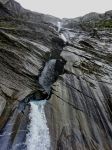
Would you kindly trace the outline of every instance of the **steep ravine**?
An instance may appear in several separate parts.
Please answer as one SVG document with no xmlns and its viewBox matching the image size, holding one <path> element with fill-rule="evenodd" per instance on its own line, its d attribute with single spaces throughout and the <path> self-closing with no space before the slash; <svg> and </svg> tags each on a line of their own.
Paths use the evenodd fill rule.
<svg viewBox="0 0 112 150">
<path fill-rule="evenodd" d="M 39 134 L 39 131 L 45 132 L 44 127 L 45 119 L 42 120 L 43 115 L 44 111 L 44 105 L 40 106 L 37 101 L 37 104 L 28 103 L 32 100 L 35 101 L 47 99 L 51 96 L 51 86 L 57 79 L 59 75 L 63 73 L 63 69 L 65 62 L 60 56 L 60 54 L 63 48 L 63 40 L 59 37 L 58 33 L 54 27 L 54 25 L 51 26 L 50 24 L 42 22 L 42 26 L 38 23 L 24 21 L 24 29 L 22 26 L 21 30 L 17 31 L 21 26 L 21 21 L 23 22 L 22 18 L 17 20 L 14 18 L 10 18 L 13 20 L 9 20 L 1 18 L 1 28 L 0 32 L 1 36 L 1 45 L 0 43 L 1 49 L 1 69 L 3 68 L 4 71 L 1 70 L 1 113 L 2 115 L 0 119 L 0 124 L 1 128 L 0 133 L 0 145 L 3 150 L 10 149 L 15 149 L 13 150 L 22 149 L 35 149 L 38 145 L 38 149 L 48 149 L 46 147 L 48 143 L 45 144 L 45 146 L 40 144 L 44 140 L 40 138 L 40 142 L 38 140 L 39 137 L 49 138 L 48 136 L 45 137 L 46 133 L 41 137 L 41 134 L 44 134 L 44 133 Z M 1 8 L 2 12 L 7 13 L 9 19 L 10 15 L 8 8 L 1 4 Z M 48 35 L 44 42 L 44 30 L 48 30 L 46 29 L 49 28 Z M 35 121 L 39 121 L 43 124 L 43 128 L 35 132 L 34 130 L 40 127 L 39 123 Z M 36 40 L 35 34 L 33 38 L 33 29 L 37 30 L 38 35 Z M 14 7 L 16 7 L 16 3 L 14 1 Z M 38 113 L 34 117 L 34 112 Z M 33 144 L 30 140 L 35 141 Z M 21 32 L 21 38 L 20 36 L 19 32 Z M 10 4 L 12 6 L 12 0 Z M 6 17 L 5 13 L 3 17 Z M 33 115 L 33 118 L 29 117 Z M 33 130 L 35 133 L 33 136 Z M 43 41 L 45 44 L 43 46 Z M 60 68 L 57 66 L 60 65 Z M 46 37 L 47 31 L 45 35 Z M 6 64 L 6 68 L 4 68 Z M 44 46 L 47 45 L 48 47 Z M 6 82 L 9 81 L 9 83 Z M 40 114 L 40 120 L 39 119 Z M 31 126 L 31 128 L 28 127 Z"/>
<path fill-rule="evenodd" d="M 96 13 L 91 13 L 75 19 L 61 19 L 48 15 L 32 12 L 21 7 L 18 3 L 13 0 L 1 1 L 0 6 L 0 146 L 1 150 L 81 150 L 112 150 L 112 63 L 112 24 L 111 20 L 112 16 L 112 11 L 109 11 L 101 15 Z"/>
</svg>

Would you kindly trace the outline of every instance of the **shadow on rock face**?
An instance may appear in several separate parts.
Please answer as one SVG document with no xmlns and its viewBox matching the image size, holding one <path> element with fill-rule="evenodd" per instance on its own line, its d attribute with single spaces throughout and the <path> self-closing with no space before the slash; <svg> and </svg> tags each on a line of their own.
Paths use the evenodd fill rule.
<svg viewBox="0 0 112 150">
<path fill-rule="evenodd" d="M 79 43 L 82 47 L 83 46 L 94 49 L 94 47 L 90 44 L 88 42 L 84 41 L 80 40 L 82 41 L 79 41 Z"/>
<path fill-rule="evenodd" d="M 52 39 L 53 44 L 56 45 L 61 46 L 59 47 L 64 47 L 65 46 L 64 41 L 60 38 L 56 38 L 56 37 Z"/>
<path fill-rule="evenodd" d="M 64 73 L 64 65 L 66 64 L 66 60 L 65 60 L 62 58 L 56 60 L 55 69 L 58 73 L 60 75 Z"/>
</svg>

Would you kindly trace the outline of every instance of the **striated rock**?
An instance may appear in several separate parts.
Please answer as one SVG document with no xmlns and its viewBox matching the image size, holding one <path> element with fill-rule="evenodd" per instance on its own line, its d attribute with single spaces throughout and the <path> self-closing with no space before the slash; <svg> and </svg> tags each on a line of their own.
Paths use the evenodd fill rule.
<svg viewBox="0 0 112 150">
<path fill-rule="evenodd" d="M 64 17 L 63 21 L 63 25 L 64 27 L 74 29 L 75 31 L 78 30 L 82 30 L 90 32 L 93 28 L 100 28 L 98 29 L 105 28 L 109 28 L 111 24 L 112 13 L 111 9 L 110 11 L 108 11 L 103 14 L 99 14 L 95 12 L 92 12 L 80 17 L 75 18 L 71 19 L 65 19 Z"/>
<path fill-rule="evenodd" d="M 65 68 L 65 74 L 61 76 L 55 84 L 53 94 L 49 102 L 51 105 L 46 106 L 49 127 L 53 138 L 52 143 L 53 149 L 64 150 L 86 149 L 84 150 L 93 149 L 97 150 L 100 149 L 110 150 L 112 147 L 112 106 L 111 108 L 112 100 L 112 67 L 110 61 L 107 57 L 107 52 L 111 53 L 110 47 L 112 46 L 111 43 L 104 43 L 103 39 L 104 37 L 100 35 L 101 39 L 97 39 L 89 37 L 84 36 L 80 39 L 81 31 L 78 37 L 77 35 L 71 42 L 76 42 L 71 46 L 65 47 L 60 56 L 67 61 Z M 110 35 L 106 35 L 105 40 Z M 87 43 L 83 41 L 89 41 Z M 100 32 L 101 35 L 103 31 Z M 50 112 L 47 111 L 50 110 Z"/>
<path fill-rule="evenodd" d="M 112 19 L 112 10 L 105 12 L 105 15 L 107 19 Z"/>
<path fill-rule="evenodd" d="M 30 108 L 29 101 L 32 100 L 50 99 L 49 100 L 45 108 L 51 139 L 51 150 L 87 150 L 91 149 L 96 150 L 112 150 L 112 71 L 112 40 L 111 11 L 107 12 L 104 14 L 91 13 L 75 19 L 63 19 L 61 20 L 52 16 L 32 12 L 21 7 L 20 4 L 12 0 L 7 1 L 1 1 L 0 10 L 0 87 L 0 144 L 2 150 L 13 149 L 17 150 L 20 149 L 25 149 L 25 142 L 27 130 L 26 129 L 29 121 L 28 116 Z M 60 29 L 58 23 L 62 21 Z"/>
<path fill-rule="evenodd" d="M 46 15 L 39 13 L 27 10 L 22 7 L 21 6 L 19 3 L 13 0 L 8 0 L 6 4 L 5 2 L 5 7 L 9 10 L 12 15 L 13 16 L 17 17 L 25 21 L 27 20 L 29 22 L 39 23 L 44 22 L 50 24 L 50 23 L 55 25 L 60 19 L 52 16 L 50 15 Z"/>
<path fill-rule="evenodd" d="M 82 17 L 82 22 L 84 22 L 95 21 L 96 19 L 96 21 L 101 19 L 101 15 L 95 12 L 91 12 L 93 13 L 86 14 L 86 15 Z"/>
<path fill-rule="evenodd" d="M 7 5 L 2 5 L 0 9 L 4 14 L 4 17 L 1 13 L 0 28 L 0 87 L 1 105 L 4 98 L 6 102 L 6 107 L 5 112 L 4 112 L 0 122 L 0 127 L 2 127 L 6 121 L 10 114 L 9 112 L 13 109 L 13 105 L 14 105 L 16 101 L 20 101 L 22 100 L 27 96 L 34 93 L 38 93 L 37 91 L 39 90 L 37 82 L 37 77 L 39 76 L 40 70 L 43 66 L 43 65 L 49 58 L 51 54 L 50 54 L 53 48 L 54 49 L 51 42 L 52 38 L 58 38 L 58 36 L 53 25 L 51 27 L 51 23 L 47 24 L 44 23 L 38 24 L 32 22 L 28 22 L 28 20 L 24 20 L 24 22 L 22 17 L 14 17 L 12 18 L 12 13 L 9 8 L 8 10 L 6 6 Z M 16 10 L 18 6 L 22 9 L 20 5 L 15 2 L 11 0 L 6 4 L 9 5 L 10 3 L 10 7 L 15 7 Z M 57 49 L 61 49 L 60 45 Z M 4 107 L 1 110 L 1 114 L 4 108 Z M 7 9 L 7 15 L 9 16 L 5 15 Z M 8 15 L 8 11 L 10 12 Z M 55 48 L 56 50 L 56 46 L 54 46 Z M 35 14 L 31 14 L 34 15 L 35 17 Z M 12 19 L 10 19 L 11 16 Z M 41 18 L 41 13 L 40 16 Z"/>
<path fill-rule="evenodd" d="M 0 95 L 0 117 L 1 115 L 2 114 L 4 109 L 6 105 L 6 100 L 2 97 Z"/>
</svg>

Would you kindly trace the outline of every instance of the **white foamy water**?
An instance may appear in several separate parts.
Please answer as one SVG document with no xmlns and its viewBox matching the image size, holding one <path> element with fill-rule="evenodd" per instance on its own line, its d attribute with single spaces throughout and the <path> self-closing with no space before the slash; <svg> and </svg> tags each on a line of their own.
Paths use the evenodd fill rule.
<svg viewBox="0 0 112 150">
<path fill-rule="evenodd" d="M 58 31 L 60 34 L 59 36 L 66 44 L 67 40 L 64 34 L 62 33 L 59 32 L 61 32 L 62 24 L 61 22 L 58 22 Z"/>
<path fill-rule="evenodd" d="M 65 38 L 64 34 L 60 34 L 60 38 L 66 43 L 67 41 L 66 36 Z"/>
<path fill-rule="evenodd" d="M 31 106 L 30 115 L 29 114 L 30 121 L 29 128 L 28 126 L 29 132 L 27 135 L 26 141 L 27 149 L 28 150 L 50 150 L 50 141 L 49 130 L 47 126 L 47 120 L 46 120 L 44 108 L 46 101 L 44 100 L 45 101 L 31 102 L 30 101 Z"/>
<path fill-rule="evenodd" d="M 61 22 L 58 22 L 58 32 L 60 32 L 62 25 L 61 27 Z"/>
</svg>

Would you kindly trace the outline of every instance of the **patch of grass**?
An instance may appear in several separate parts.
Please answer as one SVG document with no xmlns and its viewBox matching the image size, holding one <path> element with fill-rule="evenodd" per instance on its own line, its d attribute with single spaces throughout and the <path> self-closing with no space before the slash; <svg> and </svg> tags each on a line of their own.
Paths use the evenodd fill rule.
<svg viewBox="0 0 112 150">
<path fill-rule="evenodd" d="M 110 20 L 111 19 L 107 20 L 102 19 L 104 20 L 96 21 L 82 22 L 80 25 L 82 29 L 86 31 L 87 29 L 87 31 L 91 31 L 93 28 L 104 29 L 104 28 L 108 29 L 112 29 L 112 19 Z"/>
</svg>

